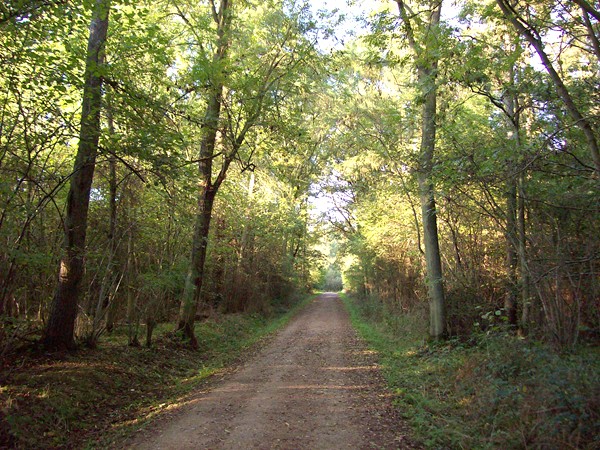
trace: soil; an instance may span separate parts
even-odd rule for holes
[[[407,436],[407,428],[392,405],[392,395],[385,388],[374,354],[370,352],[351,326],[348,315],[339,296],[329,293],[318,297],[302,311],[262,349],[234,371],[206,390],[197,393],[175,413],[152,424],[135,437],[130,448],[141,449],[324,449],[417,448]]]

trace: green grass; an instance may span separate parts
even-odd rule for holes
[[[185,403],[187,396],[213,375],[223,372],[227,367],[259,345],[261,341],[287,323],[297,310],[307,304],[313,297],[307,297],[289,311],[270,318],[254,315],[225,315],[197,324],[196,330],[200,351],[192,351],[166,336],[174,327],[169,324],[160,325],[155,331],[155,344],[152,349],[127,347],[126,330],[118,329],[111,335],[103,339],[97,349],[80,348],[77,352],[60,356],[53,355],[25,354],[16,359],[11,366],[0,374],[0,448],[112,448],[128,434],[146,424],[160,413],[178,404]]]
[[[354,301],[344,296],[354,326],[378,354],[387,382],[396,395],[396,405],[413,430],[415,437],[427,448],[464,448],[468,449],[509,448],[600,448],[600,353],[597,347],[582,347],[568,355],[559,355],[544,344],[526,341],[505,333],[475,336],[468,344],[453,340],[437,344],[424,342],[424,314],[399,316],[385,311],[383,306]]]

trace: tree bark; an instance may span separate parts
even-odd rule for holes
[[[108,161],[110,168],[110,219],[108,236],[110,252],[109,266],[109,285],[113,286],[117,277],[116,264],[118,246],[117,242],[117,158],[112,154]],[[115,324],[116,292],[115,290],[107,296],[105,307],[107,308],[106,315],[106,331],[112,332]],[[112,117],[109,115],[109,129],[113,129],[112,122]]]
[[[574,2],[580,6],[582,10],[592,16],[598,21],[600,21],[600,11],[591,5],[585,0],[574,0]]]
[[[591,22],[587,11],[582,7],[582,19],[586,28],[588,32],[588,37],[590,41],[590,44],[595,55],[600,63],[600,42],[593,25]]]
[[[117,173],[117,160],[114,154],[111,154],[109,158],[109,187],[110,195],[109,202],[110,208],[109,231],[108,235],[109,243],[109,274],[110,286],[114,285],[117,278],[116,267],[116,262],[118,248],[117,229],[117,190],[118,186]],[[114,291],[107,297],[106,328],[107,332],[112,332],[114,327],[115,303],[116,291]],[[107,116],[108,122],[109,132],[112,136],[115,133],[112,108],[109,103]]]
[[[527,333],[529,327],[531,306],[530,280],[528,263],[527,258],[527,248],[526,244],[527,240],[526,229],[525,200],[525,174],[521,172],[518,179],[517,217],[518,247],[521,295],[522,303],[522,309],[521,324],[520,328],[523,333]]]
[[[135,266],[133,240],[133,232],[131,223],[128,233],[127,251],[126,272],[127,307],[126,318],[128,326],[128,345],[131,346],[139,347],[140,345],[138,337],[139,327],[139,315],[137,312],[137,298],[133,290]]]
[[[74,348],[74,326],[77,313],[81,282],[84,271],[84,256],[90,192],[93,179],[100,132],[100,117],[102,93],[102,78],[99,72],[104,60],[103,56],[107,35],[110,0],[96,0],[93,10],[88,43],[80,129],[79,144],[67,199],[67,210],[65,220],[64,254],[60,262],[58,283],[52,303],[49,317],[42,341],[45,348],[53,350]]]
[[[407,8],[403,1],[396,0],[409,42],[417,60],[417,73],[419,85],[423,98],[421,125],[421,138],[418,177],[423,223],[423,237],[425,248],[425,256],[427,275],[427,282],[430,306],[430,338],[435,339],[443,339],[446,335],[446,317],[445,298],[443,286],[443,276],[438,236],[437,217],[434,186],[432,181],[433,157],[435,150],[437,102],[437,90],[436,81],[438,62],[429,40],[423,47],[416,41]],[[428,32],[436,32],[440,22],[442,0],[432,3],[431,17],[428,26]]]
[[[199,168],[200,184],[190,266],[187,276],[182,301],[180,307],[177,331],[181,331],[186,339],[188,339],[192,348],[199,347],[194,332],[195,318],[198,306],[200,302],[212,212],[215,197],[224,178],[231,160],[226,157],[217,179],[213,182],[212,171],[224,90],[224,73],[219,73],[214,81],[213,88],[209,97],[203,124],[203,136],[200,149]],[[217,25],[217,46],[212,62],[218,67],[225,60],[229,46],[229,35],[231,23],[231,0],[221,0],[218,12],[213,1],[211,1],[214,19]]]
[[[511,140],[510,155],[508,165],[506,192],[506,265],[508,279],[504,307],[508,322],[512,327],[516,328],[518,324],[517,312],[518,304],[518,292],[519,288],[518,273],[519,262],[518,255],[517,201],[517,185],[519,174],[519,168],[518,159],[521,152],[520,127],[520,114],[518,110],[518,99],[513,91],[504,96],[505,113],[507,117],[508,126],[512,133]],[[515,71],[511,68],[510,75],[510,82],[513,86],[515,82]]]
[[[512,327],[516,327],[518,323],[517,314],[518,276],[517,275],[518,264],[517,245],[517,189],[516,174],[510,173],[507,183],[506,194],[506,267],[508,279],[504,305],[505,313],[509,323]],[[515,167],[510,165],[509,170],[512,171]]]
[[[192,348],[197,348],[198,344],[194,332],[195,317],[200,301],[204,275],[204,269],[205,265],[212,212],[216,190],[204,188],[200,194],[198,202],[198,210],[195,223],[193,243],[190,267],[187,276],[179,316],[178,331],[183,332],[185,338],[188,339]]]

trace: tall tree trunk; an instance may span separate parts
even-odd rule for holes
[[[113,325],[113,319],[114,299],[117,276],[115,272],[115,262],[117,247],[116,231],[117,209],[116,197],[117,193],[116,159],[113,153],[108,158],[109,166],[109,228],[107,237],[109,242],[107,259],[105,271],[102,275],[96,306],[93,316],[92,329],[89,336],[86,339],[88,345],[95,347],[101,335],[105,330],[111,333]],[[114,135],[114,125],[112,111],[110,101],[106,101],[106,108],[108,131],[110,135]]]
[[[510,173],[507,183],[506,194],[506,266],[508,278],[506,294],[505,295],[504,307],[508,322],[512,327],[516,327],[518,322],[517,317],[517,311],[518,279],[517,273],[518,265],[517,240],[517,189],[516,174]],[[512,165],[509,170],[513,170]]]
[[[139,327],[139,315],[137,312],[137,298],[133,290],[135,266],[133,242],[133,231],[130,224],[130,228],[128,232],[127,253],[126,271],[127,307],[126,318],[128,326],[128,345],[131,346],[139,347],[140,345],[138,337]]]
[[[115,287],[115,282],[117,278],[116,268],[117,264],[116,260],[118,247],[117,230],[117,190],[118,186],[117,173],[117,160],[114,154],[111,154],[109,158],[109,184],[110,196],[109,200],[110,208],[109,231],[108,235],[109,241],[109,275],[108,280],[110,281],[109,286]],[[114,318],[116,305],[115,301],[116,291],[114,290],[107,296],[106,328],[109,333],[114,329]],[[112,135],[115,133],[112,107],[108,103],[108,112],[107,116],[109,133]]]
[[[102,79],[98,69],[103,63],[103,56],[107,35],[110,0],[96,0],[93,10],[88,43],[80,129],[79,144],[67,199],[67,209],[65,221],[65,231],[64,254],[60,263],[58,283],[51,306],[50,314],[43,338],[43,345],[49,349],[65,349],[74,347],[74,328],[80,292],[81,281],[84,271],[84,256],[90,192],[93,179],[100,132],[100,117],[102,93]]]
[[[203,124],[203,136],[200,150],[199,169],[200,183],[197,212],[195,224],[190,265],[186,281],[180,309],[177,331],[183,332],[184,337],[188,339],[192,348],[197,348],[198,344],[194,332],[195,316],[201,297],[206,257],[212,212],[215,197],[224,178],[231,160],[226,158],[215,181],[213,183],[212,170],[222,105],[225,73],[218,73],[209,97]],[[229,45],[231,21],[231,0],[221,0],[218,11],[213,0],[211,0],[213,11],[213,16],[217,26],[217,46],[213,59],[215,66],[220,67],[226,58]]]
[[[182,331],[184,335],[189,341],[192,348],[197,348],[198,344],[194,333],[194,326],[197,309],[200,302],[208,243],[208,238],[213,207],[216,190],[204,188],[200,194],[198,202],[198,210],[195,224],[190,267],[187,276],[179,316],[178,331]]]
[[[521,151],[520,128],[520,114],[518,110],[518,99],[513,91],[504,96],[504,104],[508,125],[512,133],[511,140],[511,153],[508,163],[508,176],[506,188],[506,264],[508,279],[504,305],[505,311],[509,323],[513,328],[518,325],[517,313],[519,284],[518,277],[518,269],[519,265],[518,254],[517,200],[517,186],[519,174],[519,166],[517,162]],[[510,70],[510,83],[514,86],[516,76],[514,69]]]
[[[517,216],[518,246],[520,281],[522,306],[521,327],[522,332],[526,333],[529,328],[531,305],[530,280],[528,262],[527,263],[526,230],[525,201],[525,176],[522,171],[519,176],[518,183]]]
[[[526,21],[520,18],[508,0],[496,0],[496,1],[506,18],[512,23],[515,28],[534,48],[555,86],[558,94],[575,123],[580,128],[584,135],[593,160],[595,171],[600,175],[600,147],[593,128],[588,119],[584,117],[575,103],[561,77],[555,69],[550,59],[545,51],[543,42],[538,36],[537,31],[531,29]],[[580,1],[580,6],[584,6],[586,2]]]
[[[423,223],[423,235],[427,273],[427,282],[430,306],[430,337],[434,339],[443,339],[446,335],[446,314],[442,267],[438,236],[436,204],[432,179],[433,159],[435,148],[436,130],[437,96],[436,80],[438,64],[435,48],[431,48],[432,40],[428,38],[424,48],[416,40],[408,12],[404,1],[396,0],[409,42],[417,61],[417,70],[418,82],[424,101],[422,108],[421,137],[418,177]],[[427,26],[427,33],[436,33],[439,26],[441,15],[441,0],[432,2],[430,20]]]
[[[430,305],[430,337],[434,339],[442,339],[446,334],[446,322],[445,299],[443,287],[443,276],[441,262],[441,256],[439,246],[437,222],[436,205],[434,196],[433,185],[426,174],[421,172],[418,176],[423,220],[423,235],[425,247],[425,256],[427,272],[427,282]]]

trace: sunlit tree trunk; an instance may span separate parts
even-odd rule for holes
[[[518,267],[517,238],[517,175],[510,172],[506,188],[506,268],[508,277],[507,290],[505,296],[504,307],[508,322],[512,326],[517,326],[517,307],[518,285],[518,277],[517,273]],[[508,169],[512,171],[513,167]]]
[[[132,225],[131,224],[128,233],[126,271],[126,292],[127,304],[126,319],[128,327],[128,345],[138,347],[140,346],[138,337],[139,327],[139,315],[137,312],[137,300],[136,295],[133,289],[135,268],[134,250]]]
[[[504,307],[508,322],[511,326],[516,327],[518,322],[517,315],[519,283],[518,276],[519,261],[518,256],[517,197],[517,184],[519,176],[519,164],[518,164],[520,148],[519,129],[519,118],[515,106],[518,101],[511,92],[504,96],[504,105],[510,131],[511,153],[509,158],[506,191],[506,246],[507,250],[506,259],[506,266],[508,278]],[[511,72],[511,84],[514,82],[515,78],[513,69]]]
[[[180,308],[178,325],[177,330],[182,332],[193,348],[197,348],[197,342],[194,332],[195,317],[201,297],[211,218],[215,197],[227,171],[230,160],[226,158],[216,180],[213,182],[212,172],[224,91],[224,74],[219,74],[210,93],[203,124],[203,137],[201,143],[199,163],[199,175],[200,179],[196,217],[192,247],[191,260]],[[229,44],[229,36],[231,21],[231,0],[222,0],[218,11],[212,1],[215,22],[217,26],[218,43],[213,59],[215,66],[220,66],[226,57]]]
[[[436,80],[438,60],[430,38],[423,46],[416,40],[411,23],[411,19],[404,1],[396,0],[409,43],[415,55],[417,62],[417,71],[418,81],[424,100],[422,108],[421,128],[422,134],[421,138],[418,176],[423,222],[423,236],[427,274],[427,282],[430,306],[430,337],[434,339],[440,339],[446,336],[446,317],[442,267],[438,236],[437,217],[434,187],[432,179],[433,157],[435,149],[437,102],[437,93]],[[431,5],[431,16],[427,26],[428,32],[436,33],[440,22],[441,12],[441,1],[433,1]]]
[[[84,269],[84,256],[90,192],[93,179],[100,132],[100,115],[102,99],[102,79],[99,70],[103,63],[103,54],[107,35],[110,0],[96,0],[92,16],[88,44],[82,106],[79,144],[67,199],[67,208],[65,220],[65,230],[64,253],[60,262],[59,279],[52,303],[48,321],[43,338],[43,345],[49,349],[62,349],[74,347],[74,327],[80,293],[80,287]]]
[[[520,283],[521,292],[522,310],[521,323],[520,328],[522,332],[526,333],[529,327],[530,317],[531,301],[529,267],[527,257],[527,245],[525,205],[525,174],[521,172],[518,179],[517,218],[518,248]]]

